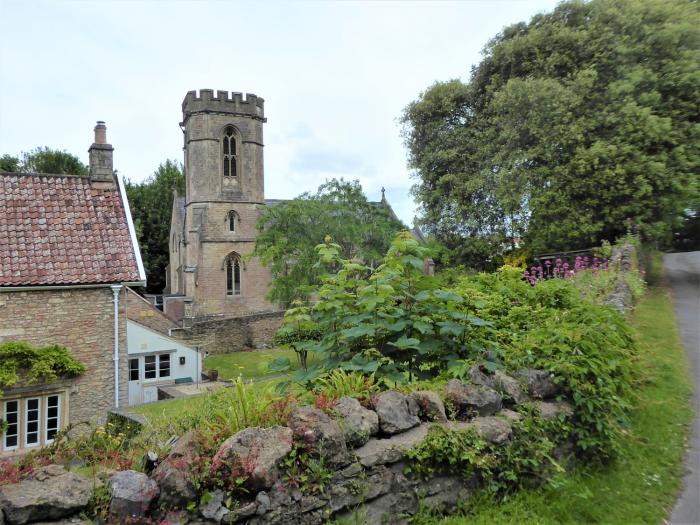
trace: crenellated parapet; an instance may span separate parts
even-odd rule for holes
[[[238,115],[245,115],[265,121],[264,112],[264,99],[254,94],[246,93],[244,97],[242,93],[219,90],[203,89],[198,91],[189,91],[186,95],[182,104],[183,118],[185,121],[192,113],[207,112],[215,112]]]

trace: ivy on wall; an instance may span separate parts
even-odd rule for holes
[[[86,369],[85,365],[80,362],[64,347],[57,345],[50,345],[39,347],[35,347],[24,341],[11,341],[0,344],[0,398],[3,393],[3,388],[15,385],[21,379],[30,384],[41,381],[50,382],[62,377],[73,377],[82,374]]]

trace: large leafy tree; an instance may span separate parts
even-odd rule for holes
[[[81,162],[78,157],[66,151],[56,150],[46,147],[38,147],[28,152],[23,152],[20,156],[16,156],[5,154],[0,157],[0,171],[27,173],[64,174],[81,175],[87,175],[89,171],[87,166]]]
[[[318,284],[323,270],[316,265],[317,259],[315,248],[328,236],[339,246],[342,258],[359,260],[369,265],[375,265],[382,259],[394,236],[403,226],[386,204],[368,201],[358,181],[351,182],[333,179],[320,186],[316,194],[305,193],[292,200],[269,206],[265,209],[258,223],[259,232],[256,240],[255,253],[272,271],[273,279],[269,299],[288,305],[296,299],[305,299],[314,285]]]
[[[473,69],[468,83],[455,80],[433,84],[403,114],[404,132],[411,165],[420,181],[413,189],[421,205],[426,229],[462,252],[463,259],[473,262],[519,238],[525,238],[534,251],[587,247],[602,239],[612,239],[624,233],[627,217],[639,223],[647,237],[667,243],[697,191],[695,182],[700,164],[700,129],[698,108],[700,104],[700,4],[690,0],[595,0],[562,2],[552,13],[535,16],[530,22],[509,26],[487,44],[482,62]]]
[[[165,285],[165,269],[169,261],[169,244],[170,224],[174,190],[180,194],[184,193],[184,175],[182,165],[177,161],[165,160],[151,176],[141,183],[126,182],[126,190],[130,205],[147,276],[147,292],[161,293]]]

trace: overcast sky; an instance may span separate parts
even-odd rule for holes
[[[478,63],[485,43],[505,26],[555,8],[555,0],[431,2],[308,2],[76,1],[0,0],[0,154],[15,154],[41,146],[64,149],[86,161],[95,120],[106,120],[109,140],[115,147],[115,169],[135,182],[145,179],[164,159],[182,159],[181,102],[188,90],[207,88],[254,93],[265,99],[265,166],[267,198],[290,198],[304,191],[313,191],[328,178],[359,179],[370,199],[377,200],[383,185],[397,214],[411,225],[416,207],[409,194],[412,183],[398,121],[404,107],[436,80],[467,79],[472,65]]]

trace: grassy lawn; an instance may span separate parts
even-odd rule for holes
[[[680,491],[684,446],[692,414],[689,402],[691,387],[687,359],[678,337],[670,295],[665,287],[652,286],[633,313],[632,323],[638,334],[641,364],[646,374],[646,380],[639,390],[638,409],[633,413],[629,439],[623,456],[613,465],[606,468],[581,470],[562,475],[549,486],[536,491],[521,491],[502,503],[485,500],[473,502],[464,517],[455,517],[434,521],[442,525],[485,524],[559,524],[563,523],[662,524]]]
[[[245,379],[256,378],[269,375],[268,368],[268,364],[276,358],[285,357],[289,359],[292,365],[292,369],[296,370],[299,366],[296,354],[293,350],[272,349],[270,350],[258,351],[238,352],[214,355],[207,357],[204,364],[204,370],[218,369],[219,373],[219,377],[223,379],[234,379],[240,375]],[[309,356],[309,365],[313,361]]]
[[[272,388],[279,382],[285,380],[288,376],[275,376],[266,381],[264,377],[270,375],[267,368],[269,362],[280,357],[288,357],[294,370],[299,367],[295,352],[291,350],[274,349],[265,351],[237,352],[210,356],[205,361],[204,369],[209,370],[214,368],[218,370],[220,379],[235,379],[240,375],[245,379],[256,380],[252,388],[262,390]],[[181,414],[198,410],[206,394],[202,394],[179,399],[167,400],[134,407],[132,412],[144,415],[153,423],[164,421]],[[309,358],[309,365],[313,360]]]

